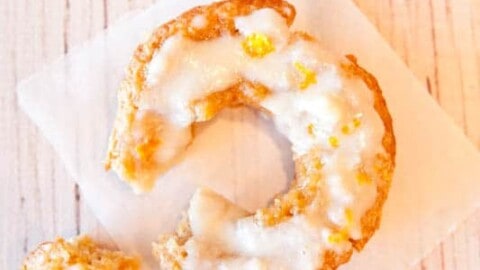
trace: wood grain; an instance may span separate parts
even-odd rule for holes
[[[16,104],[15,86],[22,79],[96,34],[130,10],[146,7],[156,1],[150,0],[0,0],[0,178],[2,182],[0,193],[0,269],[16,269],[26,252],[42,241],[61,235],[69,236],[81,233],[88,233],[108,243],[108,236],[83,202],[77,186],[68,174],[48,143]],[[480,148],[480,0],[455,0],[355,0],[356,4],[363,10],[420,81],[425,83],[425,88],[464,131],[474,144]],[[457,231],[453,234],[418,265],[417,269],[462,269],[471,270],[480,268],[480,211],[459,227]]]
[[[410,68],[420,81],[425,83],[425,88],[440,105],[464,131],[464,132],[480,150],[480,1],[471,2],[463,0],[396,1],[354,0],[357,4],[377,27],[380,32]],[[480,269],[480,210],[463,224],[424,260],[418,265],[417,269]]]

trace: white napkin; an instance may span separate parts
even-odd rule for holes
[[[211,1],[205,0],[162,1],[148,9],[117,24],[95,39],[21,83],[18,88],[19,101],[22,108],[40,128],[61,157],[73,178],[79,183],[83,195],[98,218],[123,251],[141,253],[147,262],[146,268],[154,266],[150,246],[159,234],[173,229],[193,192],[198,186],[207,186],[251,210],[266,204],[273,194],[284,190],[288,181],[292,176],[292,164],[289,143],[275,131],[271,122],[246,109],[228,110],[211,122],[200,126],[194,143],[187,151],[182,162],[162,177],[153,192],[143,196],[137,196],[111,172],[105,172],[102,165],[116,106],[116,91],[126,66],[135,47],[149,31],[187,9]],[[316,36],[327,48],[342,54],[353,53],[357,55],[361,64],[377,76],[393,117],[398,146],[397,168],[390,194],[385,208],[381,227],[362,252],[354,255],[350,263],[341,269],[405,269],[416,263],[446,236],[478,206],[480,189],[480,155],[435,103],[365,17],[350,0],[325,0],[319,1],[298,0],[292,1],[298,13],[294,28],[305,30]]]

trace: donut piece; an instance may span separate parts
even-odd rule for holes
[[[89,237],[81,236],[74,239],[66,240],[59,238],[52,242],[47,242],[40,245],[26,257],[21,268],[24,270],[40,270],[63,269],[108,270],[106,269],[127,270],[137,270],[141,269],[139,259],[135,257],[127,255],[119,251],[113,251],[106,249],[99,248]]]
[[[163,235],[154,246],[154,253],[159,259],[161,269],[334,269],[349,259],[354,249],[360,251],[379,225],[382,205],[386,199],[395,163],[395,141],[391,119],[376,78],[358,65],[354,56],[338,57],[324,50],[319,42],[307,34],[288,30],[295,16],[294,7],[284,1],[266,0],[237,1],[231,0],[195,8],[156,29],[148,41],[138,46],[119,93],[119,109],[110,142],[106,168],[111,167],[138,192],[148,191],[160,174],[173,165],[192,139],[191,127],[193,123],[207,121],[223,108],[229,106],[249,106],[260,110],[273,119],[278,130],[292,142],[295,177],[286,193],[277,195],[269,205],[251,214],[210,190],[201,189],[193,196],[187,214],[175,234]]]

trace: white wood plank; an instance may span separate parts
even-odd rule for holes
[[[357,4],[366,12],[382,34],[419,79],[424,82],[431,94],[471,139],[474,144],[480,148],[479,134],[480,130],[480,72],[480,63],[479,59],[480,50],[478,37],[480,32],[480,2],[459,0],[399,1],[401,0],[385,1],[381,4],[373,0],[356,0]],[[457,231],[435,250],[419,265],[416,269],[476,269],[480,268],[479,227],[480,213],[476,213],[468,222],[461,225]]]

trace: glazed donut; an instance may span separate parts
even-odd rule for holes
[[[119,251],[113,251],[101,248],[87,236],[82,236],[68,240],[59,238],[52,242],[47,242],[40,245],[26,257],[21,268],[23,270],[40,270],[63,269],[88,269],[95,270],[100,269],[139,270],[141,266],[139,259],[133,256],[129,256]]]
[[[333,269],[349,260],[354,248],[360,251],[379,225],[382,207],[387,195],[394,167],[395,143],[391,119],[376,78],[358,65],[355,56],[337,57],[322,48],[321,44],[308,34],[288,30],[295,17],[295,8],[283,0],[231,0],[198,7],[157,28],[148,40],[137,48],[118,96],[119,102],[118,113],[110,141],[106,168],[111,167],[138,192],[149,191],[160,174],[174,164],[178,156],[192,140],[191,124],[212,119],[223,107],[244,105],[258,109],[272,117],[277,128],[291,142],[296,175],[287,193],[277,195],[269,206],[250,214],[209,189],[199,189],[192,198],[188,212],[175,233],[162,236],[153,248],[162,269]]]

